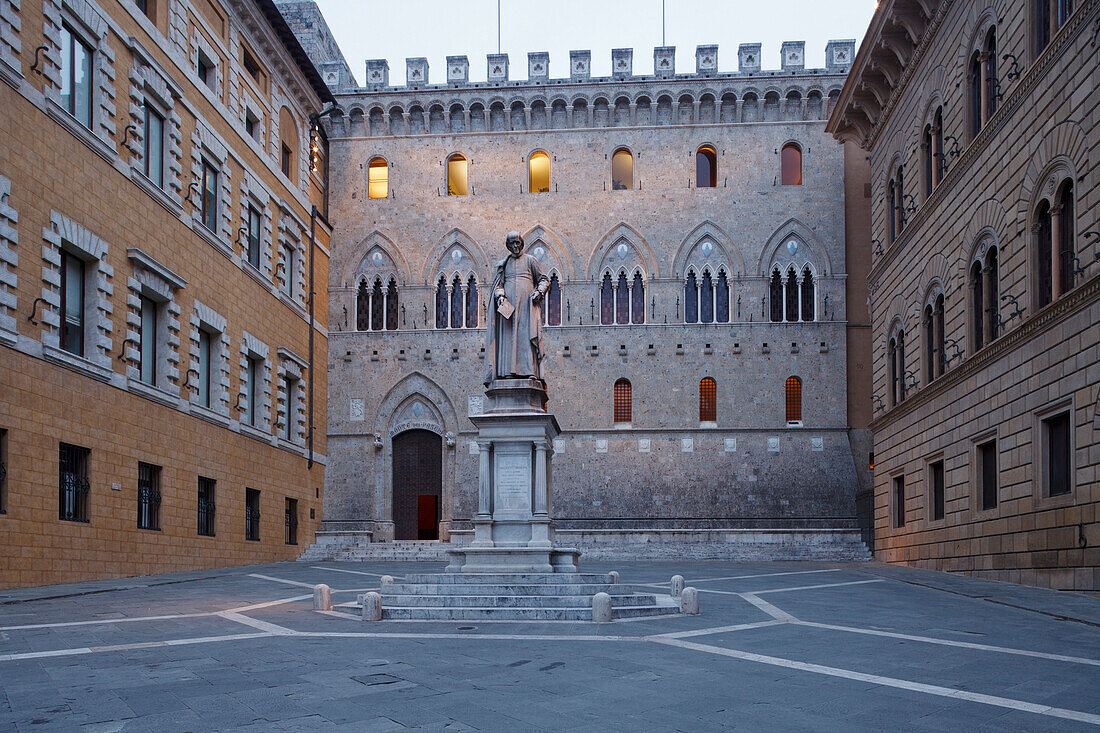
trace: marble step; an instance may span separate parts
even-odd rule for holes
[[[382,588],[385,595],[421,595],[454,596],[479,595],[488,596],[591,596],[598,592],[617,593],[653,593],[653,589],[636,589],[626,585],[616,584],[584,583],[553,584],[549,583],[521,584],[440,584],[428,583],[414,584],[396,583]]]
[[[592,595],[560,596],[522,596],[516,595],[498,596],[476,595],[395,595],[383,594],[382,600],[383,608],[491,608],[540,608],[544,607],[583,608],[591,609]],[[612,607],[646,607],[658,605],[655,594],[623,594],[610,596]]]
[[[609,574],[586,573],[513,573],[501,574],[479,573],[449,573],[435,574],[416,573],[405,575],[403,584],[454,584],[458,585],[491,584],[610,584],[612,579]]]
[[[567,607],[545,608],[515,608],[509,607],[483,608],[444,608],[398,607],[387,608],[383,605],[383,620],[483,620],[578,621],[592,622],[592,608],[571,608]],[[612,618],[618,618],[661,615],[677,611],[674,607],[645,606],[641,607],[612,607]]]

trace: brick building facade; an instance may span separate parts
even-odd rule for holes
[[[0,381],[0,588],[294,558],[309,541],[320,518],[325,456],[325,369],[310,369],[327,361],[327,302],[309,297],[311,284],[328,282],[325,141],[311,132],[310,118],[332,97],[273,4],[265,0],[24,0],[0,5]]]
[[[1100,301],[1100,202],[1098,117],[1100,106],[1100,2],[932,1],[897,0],[880,4],[829,124],[837,138],[857,143],[870,154],[874,253],[870,273],[873,320],[875,417],[874,521],[877,559],[1063,589],[1096,590],[1100,587]]]

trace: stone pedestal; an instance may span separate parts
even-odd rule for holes
[[[552,517],[552,445],[560,430],[554,415],[546,411],[547,397],[544,383],[536,378],[496,379],[488,386],[486,411],[470,418],[478,429],[479,467],[478,511],[474,519],[474,537],[469,546],[449,551],[451,559],[446,572],[481,573],[522,573],[577,572],[578,550],[555,547]]]

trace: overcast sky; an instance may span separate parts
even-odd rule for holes
[[[359,83],[363,84],[367,58],[385,58],[389,60],[391,84],[404,84],[406,57],[428,57],[431,83],[444,83],[446,55],[468,55],[471,81],[486,80],[486,53],[497,53],[497,0],[316,0]],[[719,44],[719,71],[736,71],[738,44],[762,42],[764,69],[778,69],[781,43],[787,40],[806,40],[807,67],[822,67],[826,42],[831,39],[862,39],[877,4],[872,0],[665,0],[665,45],[677,46],[677,72],[694,73],[696,45]],[[526,54],[531,51],[549,51],[552,78],[568,77],[569,50],[591,50],[593,76],[610,76],[611,48],[630,47],[634,48],[634,74],[651,74],[653,47],[661,45],[663,0],[500,0],[501,14],[500,51],[510,55],[510,79],[527,78]]]

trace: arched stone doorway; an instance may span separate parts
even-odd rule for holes
[[[441,517],[443,490],[443,442],[441,436],[429,430],[421,429],[410,429],[395,435],[392,440],[392,469],[394,540],[439,540],[439,524]]]

